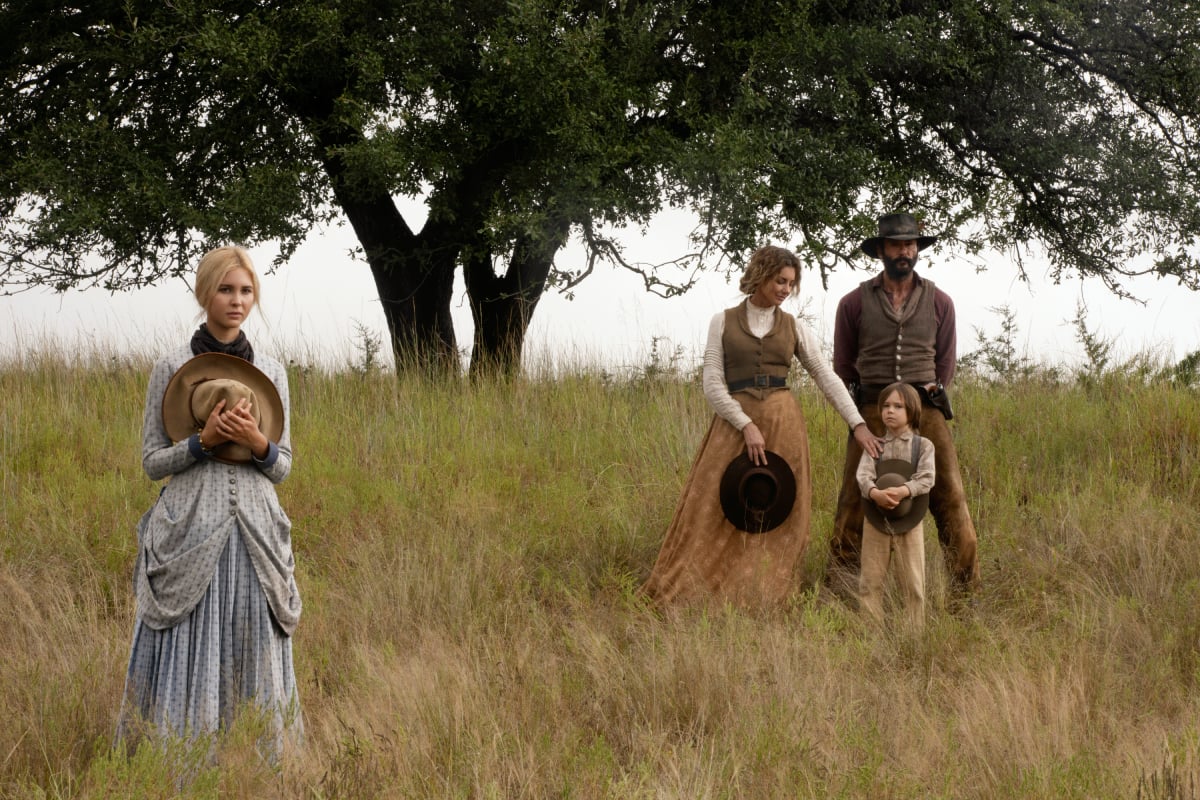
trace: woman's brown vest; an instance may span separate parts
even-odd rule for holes
[[[769,332],[761,340],[750,331],[745,302],[725,311],[723,338],[725,381],[730,384],[764,375],[786,380],[796,348],[796,325],[794,317],[780,309],[776,309],[774,324]],[[760,399],[770,392],[785,387],[779,386],[774,388],[754,387],[739,389],[747,392]]]

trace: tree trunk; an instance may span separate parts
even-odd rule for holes
[[[555,254],[566,241],[569,225],[566,221],[555,221],[543,237],[523,236],[514,245],[507,271],[498,276],[493,268],[491,251],[481,248],[464,257],[464,276],[475,328],[470,373],[473,378],[489,374],[512,376],[518,372],[527,329],[535,309],[543,293]]]
[[[529,321],[543,290],[555,253],[566,241],[570,222],[553,217],[539,233],[516,241],[507,273],[497,276],[491,265],[491,246],[482,241],[490,198],[501,184],[505,168],[520,152],[516,139],[503,141],[470,163],[462,165],[428,202],[430,209],[437,208],[419,234],[414,234],[397,209],[384,180],[351,171],[341,153],[362,141],[361,132],[343,123],[333,111],[342,81],[320,72],[308,86],[320,91],[289,93],[288,100],[299,116],[306,120],[337,200],[354,230],[370,266],[389,329],[397,369],[457,374],[461,366],[450,312],[455,266],[461,257],[476,330],[471,374],[495,370],[511,375],[519,369],[521,351]]]
[[[397,370],[457,374],[461,368],[450,310],[458,249],[444,240],[446,230],[442,226],[428,225],[419,236],[412,234],[390,197],[384,196],[368,202],[343,199],[341,205],[362,246],[373,277],[387,324]]]
[[[432,253],[420,248],[416,251],[401,252],[392,258],[379,258],[369,261],[387,323],[398,371],[413,369],[432,373],[443,372],[456,374],[460,368],[456,339],[450,312],[455,264],[454,255]]]
[[[340,149],[362,138],[356,130],[338,124],[317,122],[310,125],[337,201],[354,230],[372,272],[388,328],[397,370],[457,374],[461,368],[450,310],[454,273],[460,247],[455,238],[456,228],[430,220],[420,234],[413,234],[383,184],[350,179]]]

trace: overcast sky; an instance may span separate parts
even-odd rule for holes
[[[1016,315],[1018,349],[1037,362],[1076,367],[1084,357],[1072,323],[1079,302],[1084,302],[1090,331],[1113,341],[1115,358],[1151,352],[1173,362],[1200,348],[1200,323],[1195,294],[1170,283],[1146,279],[1129,285],[1146,305],[1114,297],[1097,281],[1052,284],[1038,264],[1028,265],[1032,285],[1021,284],[1006,258],[990,258],[986,271],[945,249],[923,252],[917,269],[952,295],[958,312],[959,356],[978,348],[976,327],[993,336],[1000,331],[1000,316],[989,309],[1007,305]],[[535,312],[525,356],[535,362],[615,368],[645,366],[656,337],[663,354],[682,350],[685,361],[698,361],[711,314],[739,301],[735,281],[710,273],[687,295],[667,300],[647,294],[638,275],[602,265],[576,289],[574,301],[554,292],[546,295]],[[347,227],[313,235],[288,266],[263,279],[262,316],[253,315],[246,329],[257,344],[280,356],[303,363],[346,364],[359,359],[360,326],[382,338],[386,328],[367,265],[347,255],[356,243]],[[152,288],[113,295],[96,290],[63,294],[35,291],[0,299],[0,348],[89,345],[94,339],[117,351],[158,352],[186,339],[196,324],[197,307],[183,280]],[[817,272],[803,271],[800,296],[784,309],[807,316],[821,340],[829,346],[836,300],[872,273],[843,271],[831,277],[828,293],[822,290]],[[652,262],[665,261],[686,251],[687,220],[663,216],[643,236],[635,232],[624,237],[630,258]],[[452,306],[460,348],[471,346],[470,312],[460,279]],[[579,266],[583,247],[574,243],[560,254],[559,264]],[[272,248],[251,249],[260,270],[271,264]]]

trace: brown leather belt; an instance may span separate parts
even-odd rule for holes
[[[749,378],[731,382],[728,383],[728,391],[733,392],[749,388],[784,388],[788,385],[786,377],[781,377],[770,375],[760,374]]]

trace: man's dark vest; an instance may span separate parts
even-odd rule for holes
[[[725,311],[724,329],[722,341],[726,383],[732,384],[753,379],[757,376],[767,376],[785,381],[789,373],[796,348],[795,317],[777,308],[772,329],[761,340],[750,331],[745,302]],[[760,399],[774,389],[750,386],[737,391],[745,391]]]
[[[881,286],[875,287],[872,279],[859,284],[862,295],[862,313],[859,325],[859,345],[856,366],[862,384],[882,386],[894,382],[923,383],[936,381],[935,350],[937,324],[934,300],[936,289],[932,281],[923,278],[914,288],[901,312],[897,314]]]

